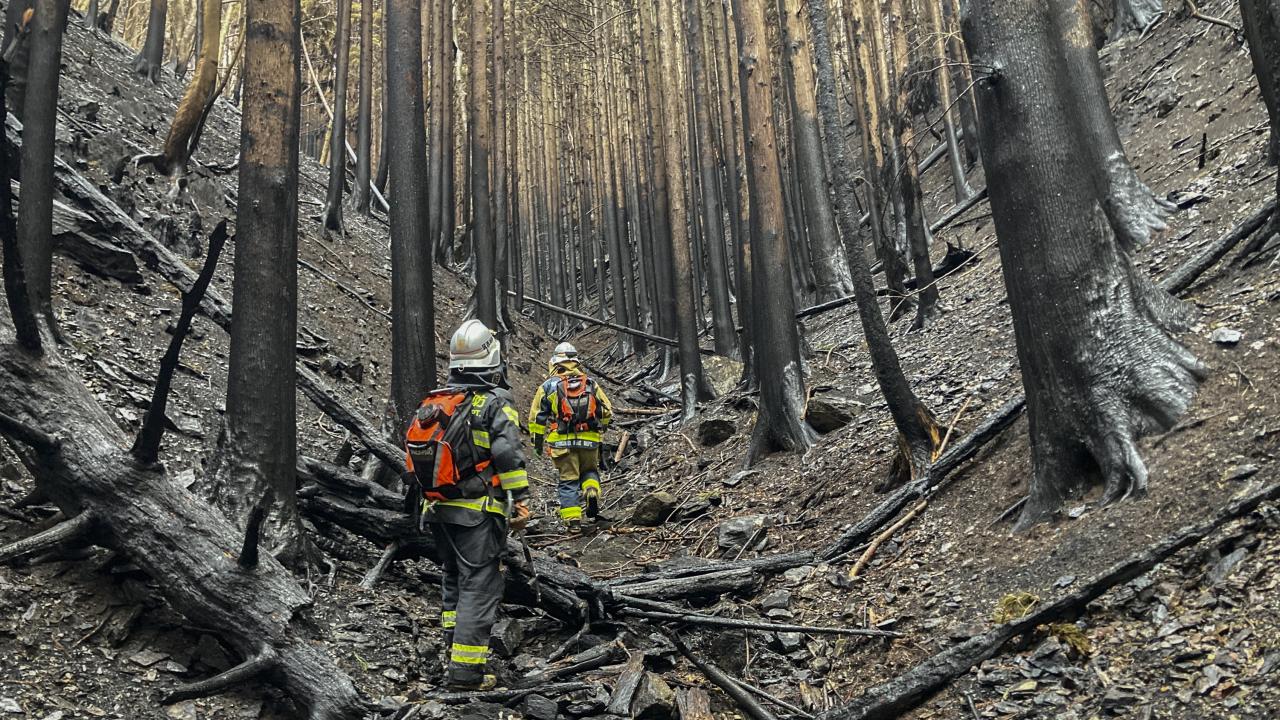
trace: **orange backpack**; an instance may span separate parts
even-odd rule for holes
[[[595,389],[595,383],[584,373],[561,376],[558,393],[560,406],[557,413],[557,428],[562,432],[580,432],[600,429],[599,409]]]
[[[416,478],[421,490],[421,496],[431,501],[441,501],[480,497],[484,492],[483,480],[479,483],[467,483],[473,479],[479,479],[491,463],[490,459],[481,459],[471,437],[471,418],[472,393],[446,389],[431,393],[423,400],[406,434],[407,467]],[[499,481],[495,476],[491,482],[496,486]]]

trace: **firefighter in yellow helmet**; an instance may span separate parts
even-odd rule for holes
[[[595,520],[599,513],[601,494],[599,470],[602,436],[612,419],[612,409],[610,401],[598,383],[587,375],[572,344],[565,342],[556,347],[548,366],[550,376],[536,391],[529,414],[529,427],[536,453],[549,455],[559,474],[557,493],[560,506],[559,515],[567,530],[573,533],[581,531],[583,514]]]

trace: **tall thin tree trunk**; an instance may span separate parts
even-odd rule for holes
[[[726,242],[718,176],[719,165],[715,156],[709,104],[704,96],[711,85],[707,76],[705,50],[702,43],[702,11],[697,2],[690,2],[687,11],[688,42],[690,47],[690,63],[694,91],[693,102],[698,140],[698,169],[703,195],[702,204],[709,278],[714,346],[717,354],[728,357],[737,357],[737,337],[729,297]]]
[[[970,198],[974,192],[967,181],[956,130],[955,120],[957,113],[954,107],[952,82],[954,78],[948,66],[945,29],[940,2],[947,2],[951,0],[922,0],[929,33],[933,36],[932,53],[929,57],[929,63],[937,63],[937,69],[934,74],[938,86],[945,141],[947,142],[949,162],[952,174],[953,186],[957,203],[961,203]],[[975,142],[972,138],[969,143]]]
[[[407,427],[407,421],[425,393],[436,386],[434,293],[432,264],[427,234],[424,112],[422,91],[421,0],[388,0],[386,7],[388,34],[386,46],[388,65],[387,102],[392,192],[390,203],[390,222],[392,273],[392,400],[397,418],[397,427]]]
[[[508,40],[505,24],[505,0],[493,0],[493,77],[492,100],[493,114],[491,140],[494,177],[492,178],[493,194],[494,222],[495,273],[498,314],[503,326],[515,329],[509,313],[507,296],[509,268],[509,250],[510,216],[508,192],[509,180],[507,145],[507,112],[506,55]]]
[[[753,355],[760,391],[760,405],[747,462],[752,462],[771,450],[790,450],[804,454],[816,439],[804,417],[805,391],[785,230],[780,170],[778,166],[776,133],[773,123],[773,62],[767,42],[765,0],[734,0],[733,9],[744,72],[743,85],[744,94],[743,113],[748,151],[748,183],[750,190],[752,287]]]
[[[684,166],[681,160],[681,150],[685,145],[681,130],[683,117],[678,41],[681,25],[675,0],[661,0],[660,14],[655,23],[660,39],[665,117],[665,167],[671,219],[668,238],[671,262],[663,269],[672,275],[680,368],[683,409],[685,418],[692,417],[698,403],[712,398],[712,393],[703,373],[695,313],[695,304],[690,241],[686,219],[686,196]]]
[[[915,152],[915,137],[914,126],[908,106],[908,80],[909,64],[906,29],[908,0],[895,0],[890,3],[889,40],[892,85],[889,97],[894,139],[895,189],[900,208],[900,222],[905,222],[909,253],[915,272],[917,299],[917,311],[912,327],[916,329],[924,328],[934,320],[940,311],[938,306],[939,292],[934,280],[929,249],[931,239],[923,212],[923,197]]]
[[[914,393],[904,373],[891,341],[877,298],[872,276],[864,253],[860,247],[851,257],[853,290],[874,373],[898,432],[901,446],[914,478],[933,460],[941,440],[939,428],[932,414]],[[816,86],[816,105],[827,141],[826,146],[834,181],[837,216],[841,231],[850,237],[857,234],[860,212],[856,206],[855,172],[847,148],[838,104],[826,0],[807,0],[817,69]]]
[[[335,61],[334,110],[330,133],[329,170],[326,203],[324,210],[324,226],[329,230],[340,232],[343,228],[342,205],[345,185],[347,162],[347,128],[346,117],[348,80],[351,49],[350,30],[351,0],[337,0],[337,28],[335,40]]]
[[[1261,97],[1267,110],[1270,128],[1268,147],[1268,163],[1275,164],[1280,157],[1280,8],[1274,0],[1241,0],[1242,27],[1248,42],[1249,50]]]
[[[159,81],[164,51],[165,29],[168,7],[167,0],[150,0],[146,38],[143,46],[135,58],[133,68],[134,73],[155,83]]]
[[[472,6],[471,22],[470,93],[468,99],[470,133],[472,219],[470,232],[475,261],[477,317],[488,327],[497,328],[497,308],[495,290],[495,243],[489,166],[492,150],[492,105],[488,75],[490,18],[486,11],[486,0],[475,0]]]
[[[295,346],[297,331],[297,193],[300,105],[300,10],[297,0],[250,0],[245,7],[247,33],[245,51],[246,92],[241,129],[237,234],[233,288],[233,316],[230,343],[225,437],[229,478],[218,489],[219,505],[236,526],[253,528],[252,515],[265,516],[273,510],[270,545],[283,563],[296,565],[304,559],[306,543],[296,506],[296,411]],[[207,26],[209,37],[219,24]]]
[[[69,0],[35,0],[30,39],[31,47],[28,74],[28,99],[25,109],[23,137],[20,160],[20,174],[22,185],[17,222],[17,241],[32,310],[43,319],[55,339],[59,337],[52,301],[52,233],[54,186],[53,179],[62,37],[69,10]]]
[[[354,193],[356,210],[363,215],[369,215],[371,211],[371,161],[372,139],[373,55],[372,49],[373,0],[360,0],[360,57],[359,94],[357,114],[357,129],[355,183]]]
[[[456,117],[455,68],[456,50],[454,42],[455,32],[455,18],[452,1],[443,6],[443,52],[440,73],[442,80],[441,92],[442,96],[440,141],[442,145],[441,154],[441,178],[440,221],[438,243],[436,254],[437,262],[443,265],[451,261],[456,229],[456,207],[457,203],[456,174],[457,151],[456,142]]]
[[[784,53],[790,64],[794,93],[795,167],[803,200],[808,228],[808,243],[815,276],[818,300],[824,301],[846,296],[852,291],[848,262],[837,229],[828,189],[826,171],[819,135],[811,54],[806,31],[808,24],[802,7],[802,0],[786,0],[783,10],[786,31]]]

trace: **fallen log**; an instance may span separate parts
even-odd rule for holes
[[[598,684],[577,681],[551,684],[536,687],[485,691],[430,694],[427,699],[446,704],[462,704],[474,702],[507,703],[535,693],[546,696],[561,696],[571,693],[595,688]],[[402,716],[405,720],[418,716],[410,714]]]
[[[739,592],[752,589],[758,585],[761,579],[760,575],[748,567],[735,567],[724,571],[707,573],[687,578],[662,579],[614,586],[610,588],[612,595],[644,599],[660,600],[720,595],[731,592]]]
[[[313,602],[288,571],[270,556],[264,556],[255,569],[246,571],[235,562],[243,538],[222,515],[194,498],[158,464],[141,464],[128,453],[129,440],[67,364],[52,350],[39,358],[14,344],[10,330],[2,329],[0,340],[0,412],[10,420],[3,432],[18,441],[50,435],[49,428],[59,432],[57,445],[22,454],[41,488],[70,519],[86,515],[92,541],[121,553],[156,581],[156,586],[174,610],[215,634],[244,659],[268,658],[254,665],[253,679],[277,686],[316,720],[355,720],[371,709],[342,670],[315,644],[299,613]],[[245,678],[234,673],[202,687],[213,693]],[[13,433],[14,425],[26,426],[31,432]]]
[[[1261,207],[1168,276],[1160,283],[1163,288],[1172,294],[1180,294],[1190,287],[1195,281],[1224,257],[1237,245],[1263,227],[1276,211],[1277,201],[1273,197]]]
[[[792,632],[810,634],[830,634],[856,636],[889,637],[902,637],[898,632],[862,628],[830,627],[785,624],[720,617],[688,612],[675,613],[645,610],[625,607],[620,611],[625,615],[668,622],[711,627],[757,630],[769,632]],[[620,602],[626,603],[626,598],[616,598]]]
[[[557,306],[545,301],[527,296],[520,295],[513,291],[508,290],[506,294],[539,307],[582,321],[648,340],[659,344],[674,347],[678,344],[675,340],[651,334],[643,331],[630,328],[580,312]]]
[[[1072,619],[1083,611],[1088,604],[1116,586],[1141,576],[1176,553],[1198,543],[1227,522],[1250,513],[1262,503],[1280,498],[1280,482],[1257,489],[1229,503],[1209,519],[1185,527],[1153,545],[1117,563],[1065,596],[1019,619],[1003,624],[963,641],[928,658],[909,671],[868,690],[854,702],[819,716],[824,720],[886,720],[899,717],[926,700],[934,693],[982,662],[996,655],[1008,640],[1048,623]]]

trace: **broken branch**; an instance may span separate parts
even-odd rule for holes
[[[1197,524],[1185,527],[1157,543],[1114,565],[1073,592],[1019,619],[998,626],[929,657],[909,671],[870,689],[852,703],[822,715],[822,720],[886,720],[899,717],[978,664],[996,655],[1008,640],[1043,625],[1075,616],[1091,602],[1116,586],[1141,576],[1174,554],[1196,544],[1227,522],[1251,512],[1262,503],[1280,497],[1280,484],[1272,484],[1233,501],[1212,517]]]
[[[917,516],[927,505],[927,499],[922,499],[907,513],[894,524],[874,539],[870,545],[859,558],[848,574],[849,579],[856,578],[867,565],[874,556],[879,547]]]
[[[67,543],[86,536],[92,529],[96,519],[91,512],[86,511],[38,533],[0,548],[0,563],[5,563],[23,556],[53,550]]]
[[[0,433],[34,449],[39,453],[50,456],[56,454],[61,446],[61,442],[58,438],[8,415],[0,411]]]
[[[169,346],[161,361],[150,405],[130,452],[139,463],[148,464],[156,462],[165,427],[165,411],[174,373],[178,366],[184,341],[189,332],[195,314],[212,280],[218,260],[227,238],[227,222],[224,218],[216,227],[210,237],[207,255],[203,268],[190,290],[183,293],[180,316],[175,326]]]
[[[694,655],[678,636],[671,634],[666,635],[680,653],[696,667],[713,683],[722,689],[751,720],[777,720],[776,716],[765,708],[746,690],[733,678],[714,665],[704,661]]]
[[[236,685],[256,680],[276,667],[279,661],[277,654],[267,645],[260,649],[256,655],[222,673],[206,679],[181,686],[170,693],[162,700],[162,704],[171,704],[192,699],[211,696]]]

